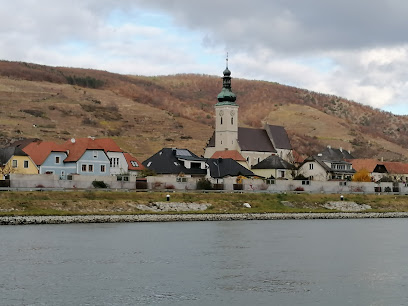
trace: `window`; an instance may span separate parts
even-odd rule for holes
[[[314,166],[311,162],[309,165],[309,170],[313,170],[313,166]]]
[[[339,186],[346,186],[347,184],[347,182],[345,181],[341,181],[340,183],[339,181]]]
[[[86,172],[86,166],[84,163],[81,168],[82,172]]]
[[[137,162],[135,161],[131,161],[131,165],[134,167],[138,167],[139,166]]]
[[[223,117],[220,117],[220,123],[222,126],[223,122]]]
[[[25,160],[24,163],[24,168],[28,168],[29,167],[29,163],[28,160]]]
[[[309,176],[309,180],[313,180],[314,178],[314,176]]]
[[[279,172],[279,177],[284,178],[285,178],[285,171],[281,170]]]
[[[55,163],[58,164],[60,163],[60,158],[61,157],[57,156],[55,158]]]
[[[302,183],[302,185],[310,185],[310,181],[308,180],[303,180]]]
[[[93,172],[93,165],[88,165],[88,170],[89,172]]]
[[[149,166],[153,163],[152,162],[148,162],[147,167],[151,167]]]
[[[98,157],[98,151],[93,151],[93,157],[96,158]]]
[[[12,160],[12,166],[13,168],[17,168],[18,167],[18,163],[17,160]]]
[[[233,125],[233,117],[231,117],[231,125]]]
[[[104,165],[100,165],[100,171],[102,172],[106,172],[106,166]]]
[[[177,177],[176,180],[178,182],[187,182],[187,178],[185,177]]]
[[[266,179],[266,184],[270,185],[275,184],[275,179]]]

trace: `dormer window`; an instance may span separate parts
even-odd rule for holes
[[[138,167],[139,166],[137,162],[135,161],[131,161],[131,165],[134,167]]]
[[[55,158],[55,163],[58,164],[60,163],[60,158],[61,157],[57,156]]]

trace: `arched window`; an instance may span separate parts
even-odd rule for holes
[[[223,122],[223,117],[220,117],[220,123],[222,126]]]
[[[231,125],[233,125],[233,119],[235,118],[231,117]]]

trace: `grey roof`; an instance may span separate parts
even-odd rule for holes
[[[210,176],[214,178],[221,178],[229,176],[237,176],[241,175],[250,177],[253,176],[257,176],[253,172],[244,167],[240,164],[234,160],[230,158],[223,159],[207,159],[207,163],[210,169]]]
[[[155,171],[158,174],[177,174],[181,173],[195,175],[204,175],[207,173],[206,169],[201,169],[195,168],[189,169],[185,167],[181,160],[182,159],[187,160],[195,160],[201,162],[206,160],[199,157],[187,149],[182,149],[164,148],[146,160],[142,163],[145,167]]]
[[[323,167],[326,171],[326,172],[335,173],[333,172],[340,173],[353,173],[357,172],[352,168],[353,169],[343,169],[345,170],[337,169],[333,169],[330,167],[325,163],[323,158],[319,156],[310,156],[304,160],[303,164],[307,162],[315,161]],[[329,162],[334,162],[337,164],[343,163],[346,164],[351,164],[350,162],[337,160],[338,161],[332,161],[326,160]]]
[[[275,153],[277,152],[274,147],[265,129],[257,129],[238,127],[238,137],[239,145],[242,151],[246,151],[267,152]]]
[[[291,150],[292,148],[288,135],[284,127],[282,126],[271,125],[265,124],[265,129],[275,148],[276,149],[284,149]]]
[[[348,159],[354,159],[354,155],[353,157],[348,151],[341,149],[334,149],[330,147],[328,147],[319,154],[317,155],[320,157],[324,160],[331,161],[338,161]]]
[[[12,156],[29,156],[23,151],[19,147],[9,146],[11,147],[1,148],[0,149],[0,164],[5,164],[9,161]]]
[[[278,156],[276,155],[271,155],[257,164],[252,167],[252,169],[295,169],[295,166],[289,163]]]

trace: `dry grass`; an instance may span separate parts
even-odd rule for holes
[[[213,107],[222,85],[220,77],[187,74],[155,77],[128,76],[95,70],[44,66],[32,64],[0,61],[0,143],[5,144],[12,139],[23,137],[35,137],[47,140],[53,140],[92,136],[100,137],[113,136],[125,149],[143,160],[150,156],[162,147],[187,147],[200,155],[213,130],[214,118]],[[356,152],[358,157],[384,157],[388,159],[408,159],[408,116],[396,116],[341,98],[269,82],[233,79],[232,88],[238,97],[237,102],[240,106],[239,125],[259,127],[263,121],[284,125],[293,136],[293,146],[302,154],[308,155],[329,144],[335,147],[341,146]],[[98,89],[85,88],[67,84],[67,76],[100,80],[103,86]],[[34,116],[20,110],[44,112],[42,116]],[[37,128],[51,125],[56,127],[50,128]]]
[[[166,201],[166,192],[118,192],[96,191],[86,191],[82,192],[0,192],[0,215],[68,215],[91,214],[132,214],[149,213],[136,208],[136,204],[146,204]],[[297,212],[327,212],[330,211],[320,206],[329,201],[339,201],[339,195],[306,194],[288,194],[214,193],[180,193],[171,193],[171,202],[204,203],[208,203],[212,206],[204,213],[236,213]],[[384,212],[389,211],[408,211],[408,196],[374,195],[347,195],[345,201],[353,201],[359,204],[368,204],[372,206],[372,211]],[[250,203],[251,209],[242,207],[245,202]],[[291,203],[290,208],[283,203]]]

